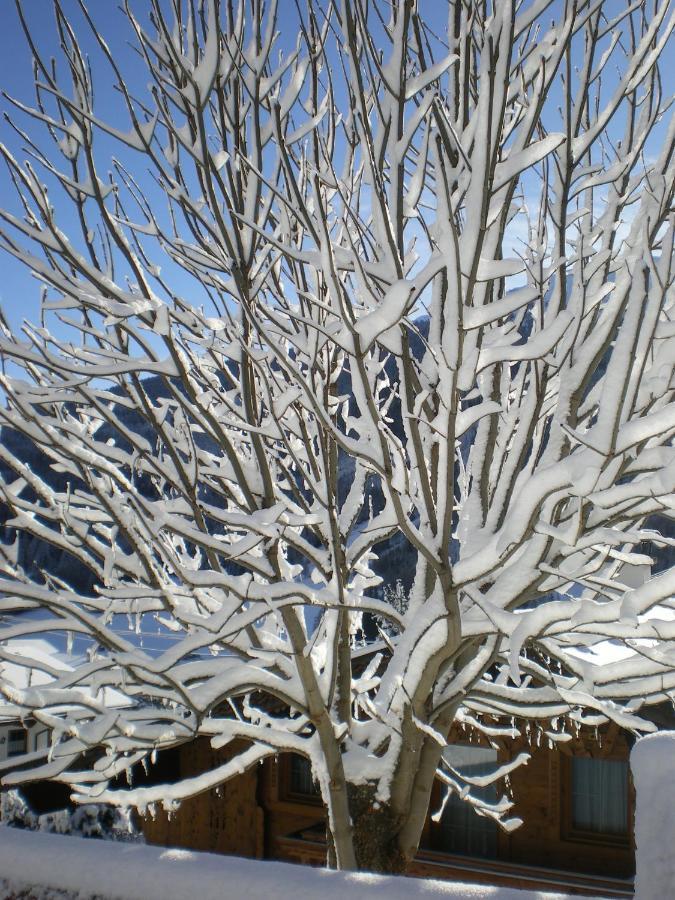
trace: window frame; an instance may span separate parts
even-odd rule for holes
[[[28,731],[24,728],[10,728],[7,733],[7,758],[15,758],[24,755],[28,752]],[[21,735],[23,742],[23,749],[19,751],[11,751],[10,748],[11,743],[17,741],[17,735]]]
[[[600,756],[589,754],[562,754],[561,777],[561,837],[564,841],[587,844],[620,847],[631,847],[633,842],[632,827],[634,812],[634,790],[628,760],[623,756],[615,754]],[[621,762],[627,765],[626,786],[627,795],[626,812],[626,828],[624,833],[593,831],[580,828],[573,823],[573,771],[575,758],[590,758],[600,762]]]
[[[33,743],[35,751],[49,749],[50,743],[50,728],[44,728],[39,730],[34,734]],[[43,746],[40,746],[40,741],[44,738],[45,742]]]
[[[431,814],[440,807],[445,790],[444,785],[436,777],[433,787],[423,835],[423,839],[420,843],[420,850],[445,858],[459,858],[487,863],[498,861],[502,858],[502,833],[497,823],[490,819],[486,819],[494,828],[495,845],[493,854],[487,855],[468,854],[443,847],[441,838],[443,830],[442,821],[433,821]],[[503,763],[501,752],[494,747],[479,743],[474,743],[462,740],[450,742],[452,746],[488,750],[496,753],[495,768]],[[500,791],[496,788],[500,781],[495,781],[492,786],[498,796]],[[478,817],[477,813],[471,812]]]
[[[323,808],[323,802],[320,791],[317,786],[317,793],[303,793],[293,789],[292,769],[293,757],[296,756],[301,759],[307,759],[297,754],[289,753],[279,754],[278,761],[278,796],[280,801],[289,802],[295,804]]]

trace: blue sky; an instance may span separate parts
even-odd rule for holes
[[[0,41],[0,83],[6,93],[22,102],[34,105],[33,77],[30,51],[13,2],[4,0]],[[11,325],[16,326],[25,318],[36,319],[39,307],[40,286],[21,263],[4,254],[0,258],[0,304],[7,315]],[[129,42],[134,36],[115,0],[90,3],[91,11],[100,33],[131,75],[149,80],[135,53],[130,50]],[[58,40],[52,4],[46,0],[24,0],[25,14],[35,41],[46,56],[58,53]],[[118,108],[125,124],[127,120],[112,84],[110,73],[100,68],[93,70],[97,106],[108,119],[115,120],[115,112]],[[91,53],[95,62],[98,58],[95,42],[75,2],[68,0],[62,5],[70,15],[83,49]],[[17,209],[16,199],[3,164],[0,174],[0,192],[3,206],[13,211]],[[7,143],[21,163],[26,155],[21,152],[21,142],[4,121],[0,127],[2,142]],[[28,120],[26,116],[17,113],[6,97],[0,98],[0,110],[4,113],[10,112],[21,127],[25,127]],[[31,136],[41,134],[37,128],[30,127]],[[63,221],[67,223],[65,204],[59,209],[65,214]]]
[[[0,83],[7,92],[24,102],[31,103],[33,98],[30,55],[14,4],[9,0],[5,0],[0,33]],[[89,4],[98,29],[122,64],[134,89],[141,92],[149,78],[137,54],[132,51],[128,43],[134,36],[115,0],[99,0]],[[0,302],[13,327],[18,327],[24,318],[35,319],[39,308],[40,286],[22,265],[4,254],[0,263]],[[57,50],[57,38],[52,4],[46,0],[24,0],[25,13],[37,43],[48,55]],[[127,127],[128,118],[113,87],[110,72],[104,66],[96,65],[94,71],[97,110],[107,119],[123,129]],[[98,60],[95,43],[75,0],[63,0],[63,7],[69,15],[85,51],[94,51],[91,58]],[[280,0],[279,26],[284,32],[281,40],[294,43],[296,35],[287,30],[289,14],[295,7],[293,0]],[[18,209],[17,202],[3,166],[0,175],[1,202],[13,211]],[[439,22],[433,24],[443,32],[446,4],[437,0],[428,0],[424,8]],[[20,162],[24,157],[20,141],[4,121],[1,128],[2,138],[15,152]],[[556,129],[557,93],[561,96],[557,80],[546,123],[552,131]],[[189,296],[197,288],[184,276],[177,272],[177,286]],[[73,211],[62,204],[59,209],[61,227],[67,231]],[[649,145],[655,153],[666,124],[656,130]],[[556,17],[561,4],[556,0],[545,15],[547,21]],[[1,112],[12,110],[11,104],[4,96],[0,101]],[[124,157],[119,147],[110,141],[110,151]],[[146,11],[150,3],[135,3],[135,9]],[[16,115],[17,122],[24,126],[27,120],[25,116]],[[144,166],[135,162],[135,172],[143,171]],[[617,126],[617,137],[622,129],[620,119]],[[105,139],[98,138],[99,148],[105,144]],[[612,78],[617,78],[612,65]],[[31,127],[31,134],[39,133]]]

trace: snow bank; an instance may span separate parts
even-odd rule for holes
[[[636,843],[636,869],[635,892],[636,900],[660,900],[672,896],[675,883],[675,783],[674,773],[675,757],[675,732],[661,732],[639,739],[631,753],[631,765],[636,791],[635,837]]]
[[[275,862],[262,862],[183,850],[106,842],[59,835],[20,831],[0,826],[0,888],[15,889],[35,888],[31,895],[43,898],[69,896],[70,891],[79,900],[89,900],[94,893],[102,900],[181,900],[198,895],[200,900],[215,900],[244,897],[248,900],[269,900],[273,897],[300,900],[343,900],[347,896],[362,899],[411,900],[431,898],[488,898],[495,900],[563,899],[563,895],[446,882],[339,872]]]

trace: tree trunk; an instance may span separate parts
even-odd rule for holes
[[[357,870],[391,874],[402,874],[408,869],[409,861],[401,851],[398,844],[398,837],[401,825],[389,806],[379,804],[375,798],[375,787],[348,785],[352,841]],[[328,865],[335,866],[335,853],[332,835],[328,834]]]

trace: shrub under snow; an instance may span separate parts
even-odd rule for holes
[[[13,790],[0,793],[0,822],[5,825],[16,828],[60,834],[67,834],[85,837],[93,837],[111,840],[138,841],[142,840],[142,836],[134,826],[130,809],[113,807],[105,804],[87,804],[71,809],[64,809],[41,815],[34,813],[17,790]]]

